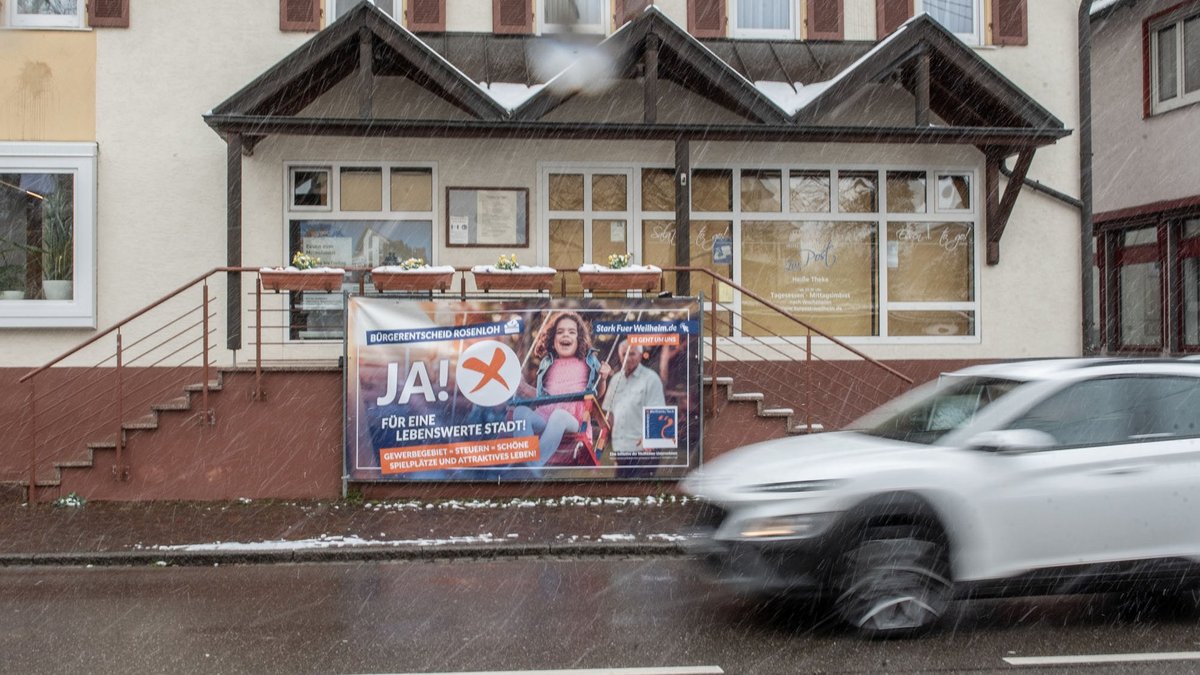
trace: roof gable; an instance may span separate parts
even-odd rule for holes
[[[359,64],[369,60],[371,76],[406,76],[477,119],[496,120],[503,118],[507,111],[484,92],[479,86],[426,44],[373,5],[364,1],[212,110],[215,115],[291,116],[298,113],[337,84],[360,70]],[[369,110],[360,110],[360,116],[369,117]]]
[[[920,14],[907,22],[848,67],[826,82],[809,84],[811,98],[800,106],[794,118],[799,124],[813,124],[872,85],[889,80],[897,82],[916,97],[920,86],[919,58],[926,54],[929,59],[929,109],[949,125],[967,127],[1063,129],[1062,123],[955,36],[926,14]]]
[[[596,57],[604,57],[611,65],[610,75],[618,79],[633,79],[647,76],[647,52],[651,44],[657,47],[657,68],[654,76],[672,81],[738,114],[752,122],[772,124],[788,123],[788,114],[736,70],[651,5],[643,12],[593,48],[593,52],[580,58],[546,82],[546,86],[514,111],[512,117],[517,120],[531,121],[540,119],[578,93],[576,83],[588,81]]]

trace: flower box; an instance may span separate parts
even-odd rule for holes
[[[471,269],[477,287],[483,291],[498,290],[549,291],[553,283],[556,272],[553,268],[541,267],[529,267],[523,266],[510,270],[497,268],[492,266],[476,266]]]
[[[455,270],[452,266],[429,267],[430,266],[408,269],[398,266],[381,266],[371,270],[372,284],[378,292],[399,291],[430,291],[437,290],[446,291],[451,285]]]
[[[333,292],[341,290],[345,274],[344,270],[337,268],[317,268],[301,270],[294,268],[262,268],[259,273],[261,284],[264,289],[277,292],[284,291],[316,291]]]
[[[585,264],[578,269],[582,288],[592,291],[627,291],[631,290],[650,291],[656,290],[660,286],[662,270],[655,266],[630,266],[617,269],[591,264]]]

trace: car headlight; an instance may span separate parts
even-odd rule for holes
[[[793,538],[811,537],[821,533],[832,519],[833,514],[827,513],[781,516],[752,519],[741,524],[739,528],[739,536],[746,539]]]
[[[822,480],[792,481],[759,484],[747,486],[746,491],[752,492],[775,493],[796,493],[829,490],[838,487],[845,482],[841,480],[826,479]]]

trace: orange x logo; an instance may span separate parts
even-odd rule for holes
[[[493,380],[497,381],[507,389],[508,385],[501,375],[500,370],[504,363],[505,356],[500,349],[496,349],[492,356],[490,364],[484,362],[478,358],[472,357],[465,360],[462,364],[464,368],[481,373],[483,377],[470,393],[476,392]]]

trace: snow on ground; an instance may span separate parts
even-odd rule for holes
[[[355,535],[335,535],[323,534],[315,538],[295,540],[273,540],[254,542],[219,542],[173,545],[134,546],[140,550],[191,552],[256,552],[286,550],[327,549],[358,547],[430,547],[460,545],[483,545],[518,540],[522,537],[517,532],[498,535],[487,533],[476,535],[438,538],[402,539],[386,539],[386,534],[381,532],[378,539]],[[375,512],[385,511],[404,511],[526,508],[535,507],[568,508],[607,506],[632,507],[657,507],[687,504],[690,500],[685,496],[666,495],[662,496],[598,497],[570,496],[530,499],[516,498],[505,500],[476,499],[428,502],[417,500],[378,502],[365,502],[361,508]],[[623,533],[610,533],[596,537],[560,534],[555,538],[571,542],[632,542],[638,540],[638,535]],[[646,541],[678,542],[687,539],[684,535],[665,533],[656,533],[643,536]],[[252,500],[241,498],[240,503],[247,504]]]

